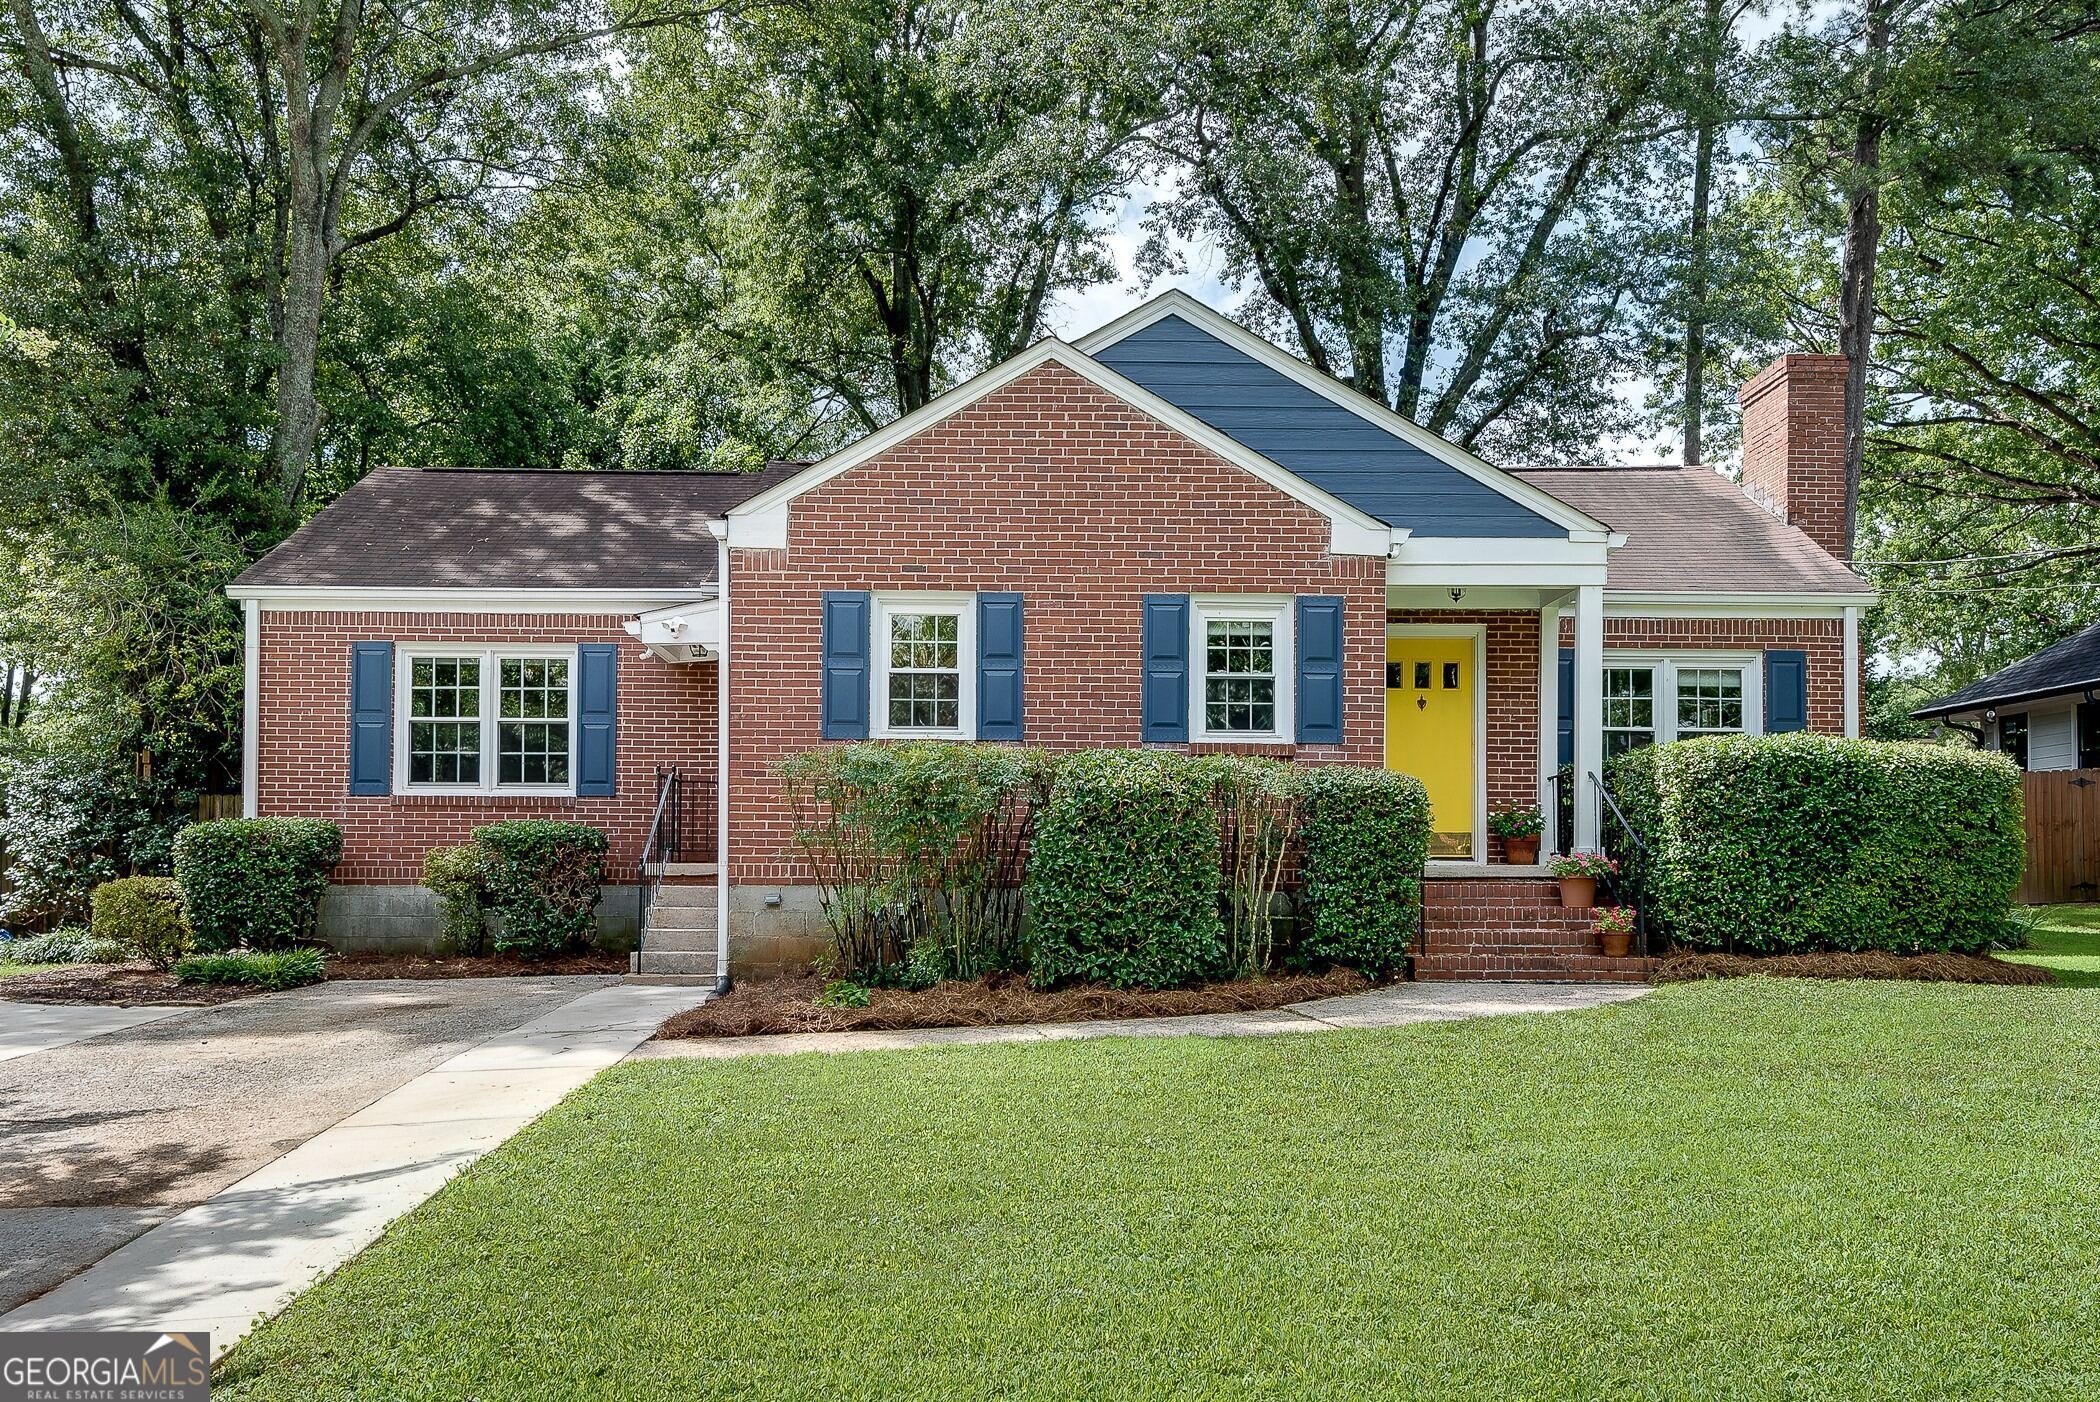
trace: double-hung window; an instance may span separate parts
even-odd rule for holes
[[[1603,676],[1602,722],[1604,756],[1608,758],[1660,742],[1710,735],[1758,733],[1762,730],[1758,693],[1759,659],[1734,656],[1698,657],[1635,657],[1607,655]]]
[[[874,627],[874,734],[888,738],[970,738],[975,732],[975,639],[974,600],[968,595],[897,595],[876,595]]]
[[[1292,738],[1293,650],[1291,600],[1260,597],[1211,596],[1193,598],[1193,653],[1199,674],[1191,688],[1191,737],[1197,741],[1272,743]]]
[[[519,646],[461,647],[402,648],[397,683],[396,789],[400,791],[573,794],[575,649]]]

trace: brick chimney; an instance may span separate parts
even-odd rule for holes
[[[1782,356],[1747,383],[1738,395],[1743,417],[1742,486],[1756,499],[1841,561],[1845,557],[1844,472],[1844,387],[1848,362],[1841,355],[1798,353]]]

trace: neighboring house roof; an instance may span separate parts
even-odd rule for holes
[[[1615,591],[1644,593],[1813,594],[1871,594],[1870,585],[1814,544],[1799,528],[1787,525],[1728,479],[1705,467],[1646,467],[1527,469],[1513,474],[1607,523],[1627,540],[1607,561],[1607,587]]]
[[[1456,446],[1335,381],[1181,293],[1169,293],[1078,342],[1084,352],[1189,414],[1370,515],[1421,537],[1553,538],[1596,525]]]
[[[1914,710],[1912,716],[1920,719],[2068,693],[2100,688],[2100,623],[2065,640],[2022,659],[1958,691]]]
[[[655,589],[713,582],[717,552],[706,522],[802,467],[797,463],[770,463],[757,472],[605,472],[379,469],[368,474],[234,581],[234,588],[283,586],[410,589]]]

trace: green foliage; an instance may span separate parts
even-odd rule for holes
[[[1575,878],[1606,879],[1618,873],[1619,863],[1603,852],[1578,850],[1554,856],[1548,868],[1555,877]]]
[[[494,944],[498,950],[534,957],[549,957],[587,944],[592,937],[608,842],[605,832],[585,823],[521,819],[476,828],[472,839],[485,853],[487,898],[500,923]]]
[[[864,1008],[870,1006],[871,994],[867,987],[849,980],[831,980],[812,1000],[816,1005],[837,1008]]]
[[[320,820],[275,817],[195,823],[177,835],[173,863],[181,892],[183,914],[191,927],[196,949],[209,953],[240,946],[261,950],[282,949],[312,934],[330,872],[342,855],[341,831],[335,824]]]
[[[1216,756],[1199,761],[1211,782],[1220,819],[1226,893],[1224,972],[1238,977],[1270,968],[1277,955],[1276,931],[1279,896],[1298,824],[1302,785],[1298,770],[1284,762],[1244,756]]]
[[[1489,814],[1488,829],[1490,833],[1507,838],[1535,838],[1543,835],[1545,824],[1543,811],[1536,805],[1497,810]]]
[[[166,970],[189,950],[191,934],[182,914],[179,887],[171,877],[138,876],[107,882],[97,887],[92,895],[92,928],[95,938],[134,950],[157,969]]]
[[[267,951],[236,949],[188,957],[174,964],[173,972],[179,981],[190,984],[251,986],[267,990],[280,990],[321,982],[325,976],[324,954],[311,946]]]
[[[421,869],[421,883],[439,899],[442,948],[456,954],[478,955],[484,952],[490,857],[485,849],[471,842],[460,846],[433,848],[426,852]]]
[[[86,916],[93,887],[124,873],[136,835],[152,821],[130,787],[101,756],[90,753],[22,754],[0,763],[0,788],[5,800],[0,809],[0,843],[6,853],[8,889],[0,895],[0,916],[15,922],[76,921]]]
[[[118,963],[133,957],[134,951],[127,945],[93,936],[88,930],[75,926],[63,926],[46,933],[0,942],[0,963],[30,965],[43,964]]]
[[[836,969],[884,982],[906,978],[917,983],[1023,967],[1027,959],[1020,897],[1032,815],[1048,791],[1057,763],[1047,752],[992,745],[918,742],[820,747],[789,757],[777,767],[794,818],[797,843],[815,868],[823,908],[833,932]]]
[[[1351,966],[1375,975],[1389,975],[1401,969],[1419,927],[1421,878],[1431,832],[1427,791],[1418,779],[1386,769],[1352,765],[1323,765],[1310,768],[1305,778],[1304,856],[1305,896],[1311,923],[1301,942],[1301,958]]]
[[[1083,979],[1123,987],[1169,987],[1187,984],[1218,973],[1226,959],[1219,907],[1222,890],[1221,834],[1211,775],[1201,760],[1172,752],[1099,750],[1065,755],[1055,786],[1036,820],[1027,884],[1033,946],[1032,979],[1044,987]]]
[[[1647,860],[1628,860],[1625,878],[1636,904],[1668,934],[1689,946],[1753,952],[1888,950],[1900,953],[1984,950],[2002,935],[2023,861],[2021,776],[2010,762],[1994,754],[1921,744],[1846,740],[1803,733],[1773,737],[1704,738],[1633,751],[1612,761],[1610,784],[1648,848]]]

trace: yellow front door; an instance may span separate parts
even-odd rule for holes
[[[1388,638],[1385,763],[1387,768],[1415,775],[1426,785],[1431,806],[1431,857],[1474,858],[1476,771],[1476,648],[1473,638],[1394,636]]]

